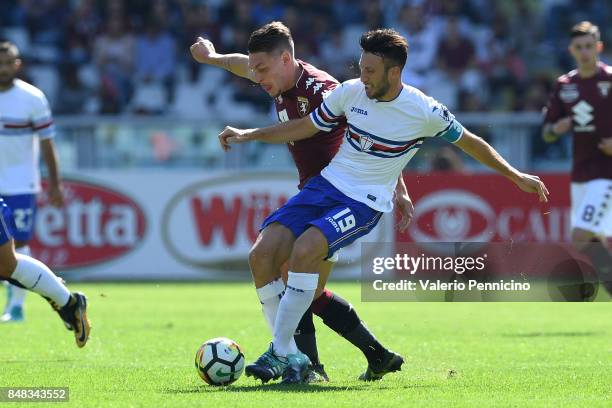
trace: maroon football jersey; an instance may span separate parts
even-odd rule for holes
[[[300,60],[296,60],[302,68],[302,72],[295,86],[274,99],[279,121],[283,122],[294,119],[298,119],[309,114],[321,104],[324,96],[338,85],[338,81],[326,72],[320,70],[315,67]],[[299,183],[300,190],[308,179],[319,174],[323,168],[327,166],[338,150],[343,138],[345,127],[341,126],[330,132],[319,132],[309,138],[294,142],[290,142],[287,146],[298,169],[300,183]]]
[[[612,156],[606,155],[597,147],[602,139],[612,137],[612,67],[599,62],[599,70],[597,74],[589,78],[581,78],[576,69],[562,76],[558,79],[553,92],[548,102],[545,117],[545,123],[553,123],[564,117],[570,116],[573,120],[573,154],[572,181],[583,182],[599,178],[612,179]]]

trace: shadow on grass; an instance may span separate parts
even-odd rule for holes
[[[502,337],[519,338],[549,337],[584,337],[602,335],[602,332],[530,332],[528,333],[516,333],[502,334]]]
[[[265,385],[261,384],[245,385],[232,385],[225,387],[218,387],[202,385],[203,386],[193,386],[175,389],[163,389],[160,393],[167,394],[189,394],[200,393],[223,392],[280,392],[303,393],[335,392],[340,391],[367,391],[371,392],[383,389],[403,389],[426,388],[435,388],[435,385],[425,384],[421,385],[415,384],[409,384],[401,385],[394,383],[387,385],[381,383],[371,384],[345,385],[347,386],[333,385],[286,385],[276,383]]]

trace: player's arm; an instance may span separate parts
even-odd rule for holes
[[[224,69],[235,75],[252,80],[253,81],[248,65],[248,55],[238,53],[226,54],[221,54],[217,53],[212,42],[199,36],[197,41],[189,47],[193,59],[200,63],[216,66]]]
[[[542,202],[548,201],[547,197],[549,192],[543,182],[536,176],[520,172],[512,166],[491,146],[481,138],[470,132],[464,128],[462,136],[454,143],[466,153],[481,163],[491,168],[511,180],[523,191],[533,193],[537,193]]]
[[[395,205],[398,211],[401,216],[401,218],[398,224],[398,229],[401,233],[406,230],[412,219],[414,214],[414,207],[407,190],[402,174],[399,175],[396,186],[394,198],[395,198]]]
[[[61,180],[59,174],[59,168],[56,149],[52,138],[41,139],[40,145],[43,159],[47,168],[48,178],[48,187],[47,192],[49,199],[49,203],[54,206],[59,207],[63,206],[64,203]]]
[[[263,128],[247,129],[239,129],[226,126],[219,136],[220,143],[225,151],[229,150],[231,144],[253,141],[259,141],[267,143],[286,143],[301,140],[310,137],[320,131],[315,127],[309,116],[305,117],[298,119],[280,123],[275,125]]]
[[[566,112],[563,104],[559,96],[560,86],[559,82],[557,82],[554,89],[549,98],[547,104],[543,109],[544,123],[542,127],[542,137],[545,142],[550,143],[556,142],[560,137],[571,129],[572,119]]]
[[[552,143],[558,140],[563,134],[568,132],[571,128],[572,122],[572,117],[565,117],[553,123],[544,123],[542,130],[542,137],[544,141],[548,143]]]

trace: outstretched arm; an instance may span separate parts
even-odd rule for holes
[[[221,54],[217,53],[212,42],[199,36],[197,40],[193,45],[190,46],[190,51],[193,58],[200,63],[216,66],[224,69],[235,75],[252,80],[253,81],[248,65],[248,55],[236,53],[230,54]]]
[[[267,143],[285,143],[305,139],[312,136],[320,130],[315,127],[309,116],[305,117],[298,119],[280,123],[269,127],[252,129],[239,129],[226,126],[219,136],[220,143],[225,151],[229,150],[231,144],[248,142],[249,141],[259,141]]]
[[[540,201],[544,202],[548,201],[549,192],[543,182],[536,176],[522,173],[510,165],[497,151],[481,138],[470,132],[465,128],[462,136],[455,144],[466,153],[478,161],[508,178],[512,181],[523,191],[538,194]]]

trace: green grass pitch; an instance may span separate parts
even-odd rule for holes
[[[73,284],[88,295],[93,329],[89,345],[78,350],[71,335],[44,301],[31,294],[27,298],[25,323],[0,326],[0,386],[69,386],[71,401],[54,406],[107,407],[345,407],[457,407],[514,406],[519,407],[612,406],[612,308],[610,303],[575,304],[563,303],[362,303],[357,283],[332,283],[329,287],[352,302],[362,318],[382,342],[407,358],[403,371],[388,376],[382,382],[365,384],[355,380],[365,367],[365,361],[360,352],[327,328],[316,318],[320,354],[332,381],[327,384],[291,387],[264,385],[244,376],[231,386],[222,388],[208,386],[199,379],[193,363],[196,350],[204,340],[225,335],[241,344],[249,363],[265,350],[270,339],[252,284],[247,283],[129,284]]]

